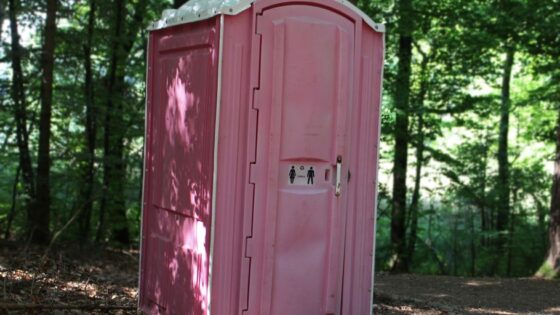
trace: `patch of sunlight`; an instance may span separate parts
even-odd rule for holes
[[[137,298],[138,292],[139,291],[135,288],[131,287],[123,287],[122,289],[125,294],[129,297],[134,299]]]
[[[86,283],[82,282],[74,281],[67,281],[61,289],[63,290],[61,291],[82,291],[86,293],[88,297],[92,298],[96,296],[98,291],[98,287],[96,284],[87,282]]]
[[[447,294],[440,293],[438,294],[424,294],[425,296],[435,298],[445,298],[450,296]]]
[[[6,271],[0,272],[1,275],[9,280],[14,281],[30,281],[36,278],[37,275],[34,273],[19,269],[14,269],[16,270]]]
[[[482,281],[480,280],[470,280],[465,283],[465,285],[474,287],[478,287],[495,285],[499,285],[501,282]]]
[[[560,306],[556,306],[558,307],[551,307],[544,310],[544,312],[556,313],[560,313]]]
[[[477,314],[486,314],[505,315],[513,315],[518,313],[513,313],[511,312],[493,309],[481,308],[469,308],[465,309],[470,313]]]

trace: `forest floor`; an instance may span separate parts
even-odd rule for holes
[[[0,243],[0,314],[54,314],[58,315],[75,314],[136,314],[137,292],[138,251],[94,248],[82,249],[68,247],[51,251],[50,255],[44,256],[44,249],[32,247],[27,248],[15,243]],[[456,277],[377,274],[376,278],[375,293],[375,314],[413,314],[428,315],[451,314],[560,314],[560,281],[549,281],[534,279],[464,278]]]
[[[377,314],[418,314],[422,315],[451,314],[560,314],[560,280],[546,280],[531,278],[468,278],[444,276],[430,276],[406,274],[400,275],[377,274],[375,280],[375,296],[376,304],[375,308]]]
[[[129,251],[110,249],[88,248],[89,249],[69,248],[52,250],[48,256],[44,257],[45,249],[33,247],[27,247],[14,243],[1,243],[0,248],[0,315],[13,314],[136,314],[137,297],[138,251]]]

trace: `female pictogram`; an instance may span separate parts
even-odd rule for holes
[[[294,166],[292,166],[289,172],[289,175],[290,183],[293,184],[296,176],[296,171]]]

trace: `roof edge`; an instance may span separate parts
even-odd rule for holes
[[[236,15],[250,8],[256,0],[241,0],[236,3],[211,10],[212,11],[205,11],[194,14],[191,12],[180,10],[190,2],[188,2],[180,8],[176,10],[164,10],[163,17],[159,20],[153,22],[146,28],[150,31],[162,29],[173,26],[184,24],[191,23],[208,19],[218,15]],[[374,22],[371,18],[349,1],[345,0],[333,0],[348,8],[361,17],[364,22],[377,32],[384,33],[386,29],[384,24]]]
[[[384,33],[386,29],[384,24],[375,22],[367,15],[361,10],[359,8],[349,1],[345,0],[334,0],[337,2],[342,4],[350,9],[359,15],[366,24],[367,24],[373,29],[378,32],[383,33]]]
[[[218,15],[236,15],[250,8],[252,4],[255,0],[244,0],[232,5],[226,6],[209,11],[201,12],[195,15],[193,15],[188,12],[183,12],[179,9],[175,10],[164,10],[163,17],[159,20],[152,22],[147,28],[149,31],[161,29],[177,25],[185,24],[205,20]],[[171,15],[168,17],[165,15]]]

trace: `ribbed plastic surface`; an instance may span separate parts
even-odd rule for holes
[[[150,24],[148,29],[153,30],[196,21],[207,19],[220,14],[233,15],[237,15],[251,6],[256,0],[190,0],[178,9],[172,9],[164,10],[161,19]],[[376,23],[362,11],[346,0],[334,0],[344,5],[359,15],[363,20],[368,25],[377,32],[385,32],[385,25]]]
[[[255,0],[190,0],[178,9],[170,9],[164,10],[161,19],[151,24],[149,28],[152,29],[157,29],[179,24],[187,23],[207,19],[220,14],[236,15],[250,7]]]

